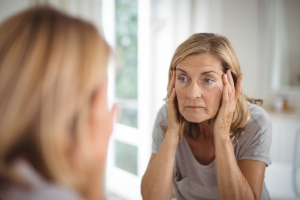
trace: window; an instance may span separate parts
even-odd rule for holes
[[[150,0],[102,0],[102,18],[103,30],[105,38],[114,49],[116,59],[112,59],[108,72],[109,79],[108,90],[108,97],[111,103],[117,101],[119,109],[117,116],[117,122],[112,133],[109,145],[107,158],[105,187],[109,191],[127,199],[141,199],[140,188],[141,179],[148,164],[151,153],[151,134],[153,123],[150,118],[152,113],[150,104],[153,96],[150,89],[151,72],[150,63],[150,44],[149,40],[150,32]]]
[[[138,113],[137,106],[137,64],[138,57],[137,52],[138,42],[137,38],[138,30],[138,4],[137,0],[115,0],[115,39],[116,43],[115,48],[117,57],[116,60],[115,95],[117,100],[119,104],[119,110],[117,119],[119,123],[133,127],[137,128]]]

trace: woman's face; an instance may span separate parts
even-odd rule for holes
[[[221,99],[223,87],[222,74],[223,74],[221,62],[214,56],[210,54],[206,53],[201,54],[188,56],[179,63],[176,68],[176,77],[175,86],[177,97],[179,110],[182,116],[188,121],[196,123],[202,122],[210,119],[214,117],[217,113],[220,106]]]

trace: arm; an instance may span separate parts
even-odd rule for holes
[[[216,157],[217,175],[218,187],[219,195],[220,199],[243,199],[256,200],[261,198],[262,188],[264,176],[266,165],[264,162],[252,160],[242,160],[237,163],[234,153],[231,141],[228,136],[227,140],[226,138],[215,140],[216,148]]]
[[[216,162],[217,174],[218,190],[220,199],[244,199],[255,200],[261,198],[262,186],[266,164],[260,161],[244,160],[237,162],[235,156],[229,133],[232,118],[238,98],[243,89],[241,87],[242,75],[238,76],[236,89],[235,89],[230,70],[223,75],[224,87],[221,106],[214,125],[214,138],[216,149],[215,148]]]
[[[168,103],[168,129],[166,133],[163,141],[157,154],[152,154],[149,162],[148,167],[142,179],[141,187],[141,191],[143,199],[153,199],[157,200],[161,199],[164,200],[172,198],[172,188],[173,170],[175,158],[176,150],[178,145],[179,135],[179,122],[178,122],[176,106],[174,101],[176,95],[174,86],[175,82],[175,73],[174,71],[171,84],[168,90],[168,96],[170,96]]]
[[[172,187],[173,169],[175,158],[176,150],[178,142],[178,139],[170,134],[166,135],[166,136],[163,142],[157,155],[152,153],[148,167],[142,179],[141,187],[141,191],[143,199],[147,200],[148,199],[153,199],[157,200],[161,199],[164,200],[168,199],[172,199]]]

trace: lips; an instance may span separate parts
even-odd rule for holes
[[[187,108],[196,109],[201,109],[205,107],[195,106],[186,106]]]

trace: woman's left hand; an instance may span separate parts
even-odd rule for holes
[[[227,70],[225,74],[222,75],[224,85],[222,95],[222,103],[220,109],[219,109],[217,117],[214,124],[214,137],[229,137],[230,135],[230,128],[233,116],[236,106],[237,101],[239,97],[242,92],[242,79],[243,75],[242,73],[238,75],[237,80],[236,87],[234,86],[234,82],[230,70]]]

